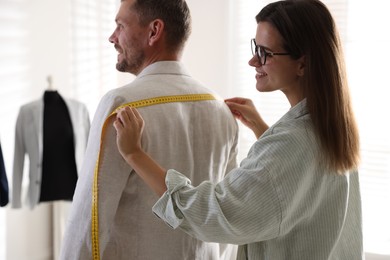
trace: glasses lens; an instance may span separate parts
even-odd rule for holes
[[[252,39],[251,42],[251,48],[253,57],[255,55],[256,55],[260,63],[263,65],[265,64],[266,56],[267,54],[264,48],[256,44],[255,39]]]
[[[267,54],[264,48],[260,46],[258,48],[258,56],[261,63],[262,64],[264,65],[265,63],[266,58],[266,54]]]
[[[257,53],[257,49],[256,44],[254,39],[252,39],[251,42],[251,47],[252,55],[255,55]]]

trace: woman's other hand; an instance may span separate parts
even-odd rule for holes
[[[268,125],[264,122],[253,103],[251,99],[236,97],[234,98],[226,99],[225,102],[231,111],[235,118],[239,120],[246,126],[252,130],[257,138],[258,138],[268,129]]]

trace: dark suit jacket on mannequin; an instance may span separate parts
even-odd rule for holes
[[[42,169],[40,196],[39,202],[43,202],[61,200],[71,201],[72,200],[78,176],[75,158],[74,133],[70,116],[65,101],[57,91],[45,91],[44,96],[43,139],[43,146]]]
[[[9,201],[9,197],[8,182],[6,174],[5,167],[3,159],[2,149],[1,148],[1,143],[0,146],[0,206],[3,207],[7,205]]]
[[[21,107],[17,118],[15,134],[15,148],[12,191],[11,206],[14,208],[21,208],[21,196],[24,162],[25,155],[27,154],[29,158],[29,183],[27,195],[27,203],[31,210],[39,203],[41,194],[42,171],[43,155],[43,132],[44,126],[43,122],[44,110],[44,98],[26,104]],[[90,125],[89,115],[86,107],[84,104],[72,99],[63,99],[68,109],[74,136],[75,159],[77,167],[79,173],[82,162],[88,137]]]

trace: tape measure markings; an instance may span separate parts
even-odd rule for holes
[[[106,125],[110,118],[115,115],[121,109],[127,106],[129,106],[137,108],[167,103],[182,102],[190,102],[199,101],[216,100],[215,96],[211,94],[188,94],[186,95],[181,95],[163,96],[152,98],[140,100],[124,104],[115,109],[105,120],[103,124],[100,140],[100,144],[97,161],[95,166],[94,175],[92,195],[91,230],[92,240],[92,252],[93,260],[100,260],[100,248],[99,237],[98,204],[98,186],[99,188],[98,178],[100,159],[102,149],[103,145],[103,138],[105,134]]]

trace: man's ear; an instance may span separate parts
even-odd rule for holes
[[[163,31],[164,29],[164,22],[160,19],[155,19],[157,20],[153,20],[149,25],[149,45],[152,45],[160,39],[162,38]]]
[[[297,61],[297,75],[301,77],[305,74],[305,56],[300,57]]]

